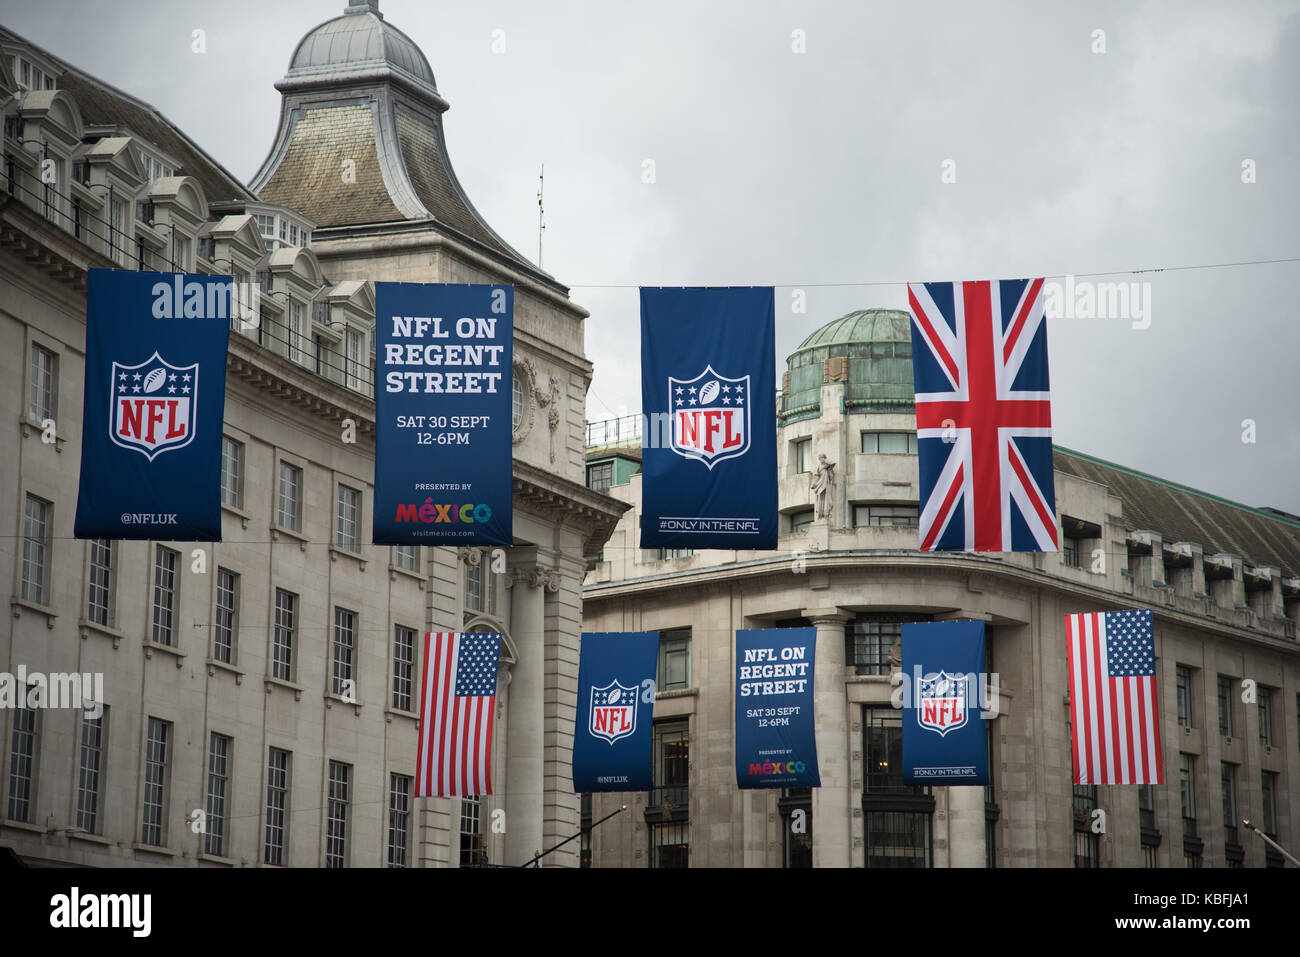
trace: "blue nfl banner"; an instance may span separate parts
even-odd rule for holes
[[[903,766],[904,782],[913,785],[984,785],[989,783],[986,722],[981,718],[981,690],[985,684],[985,627],[983,621],[961,621],[903,624],[901,640],[902,672],[904,676],[902,726]]]
[[[819,787],[820,783],[814,725],[814,667],[816,628],[744,630],[736,631],[736,773],[739,788]]]
[[[774,293],[771,287],[707,288],[641,288],[642,390],[646,427],[643,433],[641,548],[775,549],[777,545],[777,506],[774,319]]]
[[[512,417],[513,287],[508,285],[455,285],[376,282],[376,440],[373,542],[385,545],[512,545]]]
[[[573,785],[576,792],[652,790],[652,721],[659,638],[658,632],[583,634],[581,640],[577,705],[572,764]]]
[[[86,349],[80,479],[74,534],[79,538],[221,541],[220,474],[227,352],[235,283],[228,277],[91,269],[88,277]]]

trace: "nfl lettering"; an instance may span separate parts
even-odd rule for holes
[[[693,379],[678,379],[670,376],[668,382],[670,402],[671,434],[671,450],[681,456],[703,462],[710,470],[717,463],[744,455],[750,448],[749,408],[750,376],[731,378],[720,375],[709,365]]]
[[[155,351],[150,358],[136,365],[112,364],[109,431],[112,441],[119,446],[138,451],[152,461],[163,452],[181,448],[189,444],[194,437],[197,402],[198,363],[180,367],[169,363]]]

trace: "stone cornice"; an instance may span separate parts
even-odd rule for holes
[[[621,515],[631,506],[600,493],[594,492],[582,485],[559,477],[535,466],[516,460],[513,469],[513,498],[516,503],[528,508],[532,513],[580,527],[584,532],[584,549],[606,542]]]

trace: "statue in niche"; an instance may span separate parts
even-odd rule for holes
[[[824,453],[818,455],[818,464],[816,469],[810,477],[810,488],[816,499],[816,517],[825,519],[829,522],[832,516],[834,500],[835,471],[836,463],[828,461]]]

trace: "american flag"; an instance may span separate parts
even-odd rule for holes
[[[426,637],[422,684],[416,797],[430,797],[491,794],[491,766],[496,683],[501,635],[488,634],[428,633]]]
[[[921,507],[919,535],[921,551],[1057,551],[1043,279],[909,284]]]
[[[1087,785],[1110,784],[1164,784],[1151,610],[1094,613],[1066,615],[1068,671],[1074,783]]]

